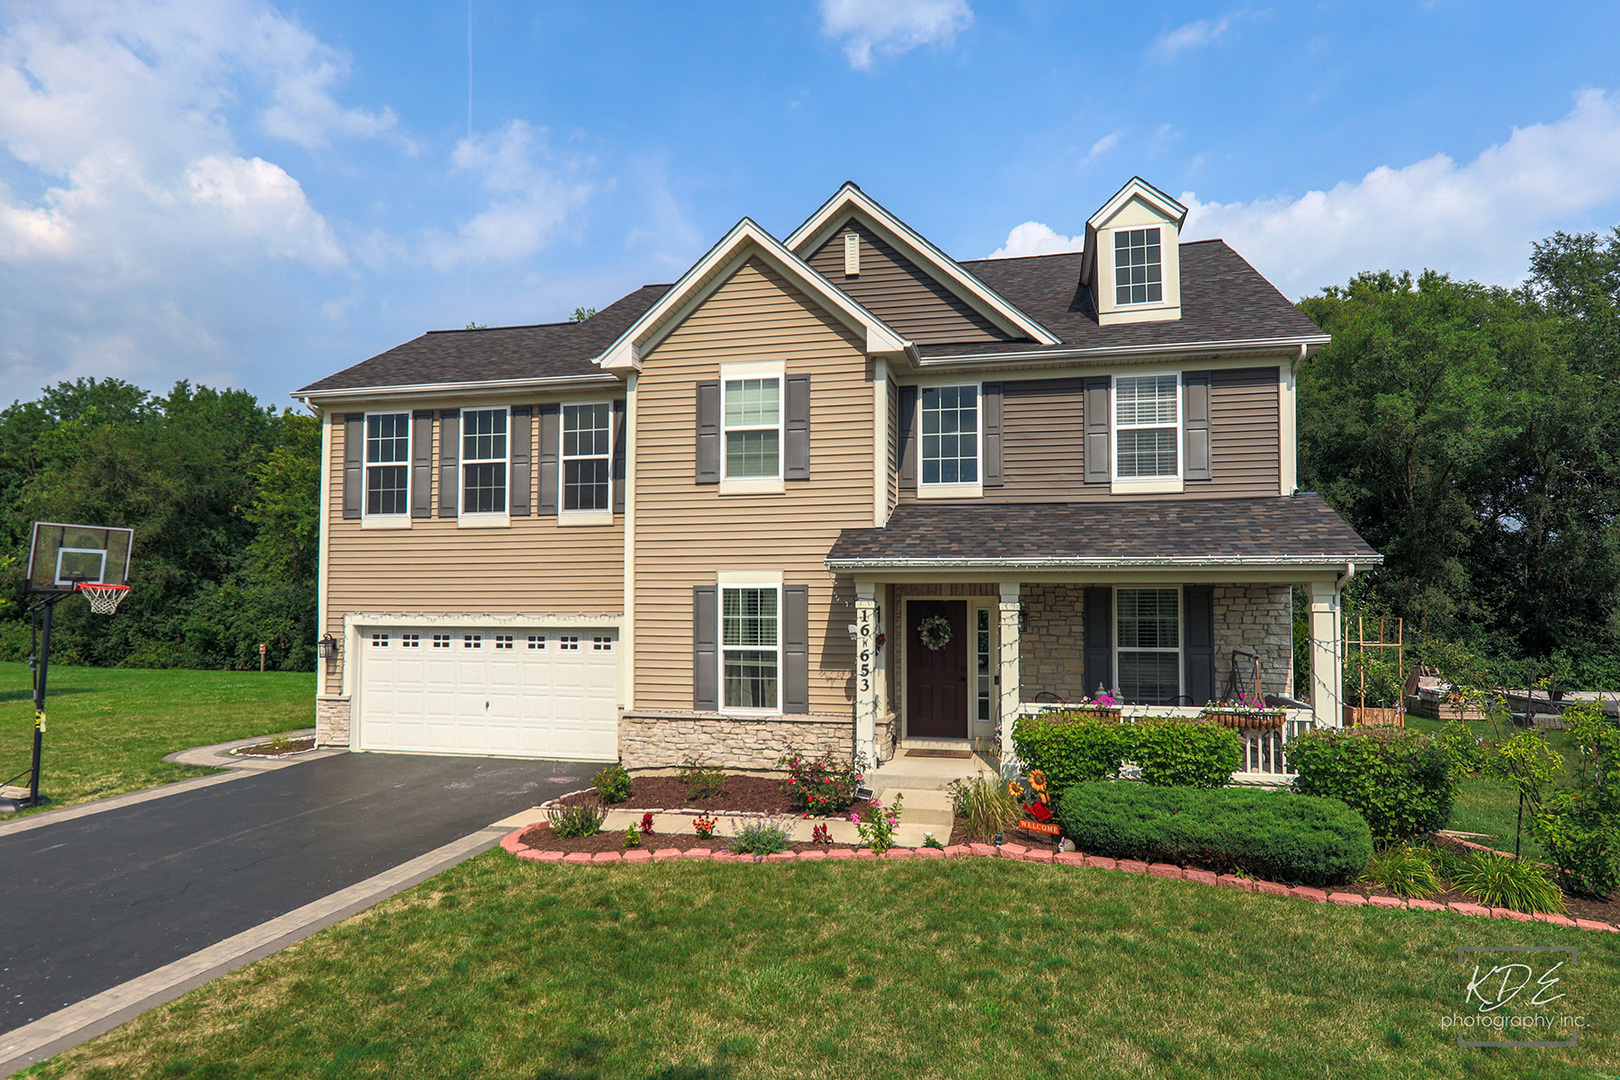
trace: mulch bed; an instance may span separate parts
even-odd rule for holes
[[[632,779],[630,797],[624,801],[612,804],[610,809],[621,810],[641,809],[672,810],[690,809],[705,812],[754,813],[797,817],[800,813],[789,800],[784,779],[727,775],[721,794],[707,798],[693,798],[687,785],[675,777],[638,776]],[[558,801],[563,804],[598,801],[594,792],[570,795]],[[861,799],[840,816],[847,818],[848,813],[862,811],[870,804]]]
[[[623,850],[624,831],[610,830],[589,837],[557,838],[547,824],[538,824],[525,831],[521,838],[524,844],[540,850],[593,853]],[[684,851],[695,848],[722,850],[729,848],[730,836],[717,834],[704,840],[691,833],[642,835],[639,848],[649,851],[671,848]],[[797,852],[838,848],[853,849],[856,845],[846,844],[823,845],[806,842],[797,842],[788,844],[786,849]]]
[[[314,749],[316,739],[313,735],[289,740],[279,747],[269,742],[241,748],[231,751],[234,756],[280,757]]]

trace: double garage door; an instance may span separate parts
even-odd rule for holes
[[[612,761],[618,758],[617,727],[619,661],[617,632],[603,628],[521,629],[414,627],[367,627],[360,637],[358,742],[362,750]]]

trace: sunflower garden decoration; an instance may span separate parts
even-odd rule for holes
[[[1051,798],[1047,778],[1041,769],[1033,769],[1029,771],[1027,787],[1016,779],[1009,782],[1008,790],[1023,815],[1017,823],[1019,829],[1055,836],[1060,834],[1060,827],[1052,822]],[[1028,801],[1024,801],[1027,793]]]

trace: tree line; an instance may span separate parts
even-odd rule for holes
[[[1367,272],[1298,303],[1334,340],[1297,372],[1300,487],[1317,490],[1387,558],[1384,566],[1358,574],[1350,588],[1350,610],[1404,617],[1421,656],[1442,660],[1477,682],[1552,678],[1563,684],[1620,690],[1620,463],[1615,454],[1620,418],[1620,228],[1608,235],[1558,233],[1534,246],[1526,282],[1510,290],[1432,273]],[[115,619],[94,618],[79,604],[59,606],[58,659],[101,665],[251,668],[263,641],[275,669],[311,670],[314,663],[320,431],[314,416],[264,405],[245,392],[178,384],[163,398],[117,379],[79,379],[0,411],[0,568],[18,582],[32,520],[128,525],[136,529],[135,588]],[[24,596],[0,585],[0,658],[21,658],[29,648]]]

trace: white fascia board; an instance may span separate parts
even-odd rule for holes
[[[606,370],[639,371],[643,353],[654,346],[678,320],[668,318],[728,275],[720,273],[742,262],[750,244],[779,271],[822,301],[824,307],[839,315],[850,327],[864,331],[866,352],[876,354],[915,353],[913,345],[844,293],[750,219],[745,216],[668,290],[663,297],[594,360]]]
[[[1088,227],[1093,230],[1111,218],[1133,197],[1140,197],[1158,212],[1175,223],[1179,230],[1187,215],[1188,208],[1138,176],[1134,176],[1087,220]]]
[[[1012,352],[965,354],[917,360],[915,365],[919,370],[950,369],[966,366],[1030,364],[1043,364],[1068,360],[1105,361],[1111,357],[1130,358],[1160,355],[1169,356],[1189,353],[1266,352],[1290,351],[1303,348],[1313,351],[1331,341],[1327,335],[1315,335],[1307,337],[1215,341],[1045,350],[1038,352]]]
[[[595,374],[527,379],[498,379],[469,382],[412,384],[370,387],[343,388],[293,393],[289,397],[316,408],[323,403],[360,399],[382,398],[461,397],[516,390],[523,391],[546,391],[576,388],[611,387],[623,383],[617,376]]]
[[[927,266],[946,281],[960,297],[1008,332],[1024,334],[1043,344],[1057,344],[1060,340],[1042,325],[983,283],[950,257],[851,183],[847,183],[790,237],[785,245],[804,259],[850,217],[858,214],[888,242]]]
[[[1225,568],[1294,570],[1303,569],[1336,570],[1350,564],[1360,567],[1382,565],[1383,556],[1362,554],[1337,556],[1211,557],[1121,557],[1111,558],[1083,557],[1039,559],[963,558],[918,559],[824,559],[828,570],[860,572],[924,570],[970,570],[1025,571],[1178,568],[1220,569]]]

